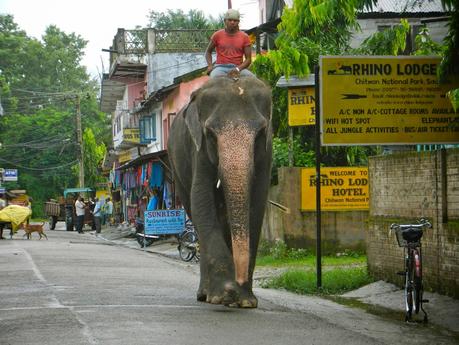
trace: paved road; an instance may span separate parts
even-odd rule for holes
[[[259,308],[254,310],[239,310],[197,302],[194,295],[198,284],[197,265],[185,263],[159,255],[110,244],[89,234],[80,235],[74,232],[48,231],[49,240],[24,240],[19,233],[11,240],[0,240],[0,344],[111,344],[220,344],[317,344],[458,344],[451,336],[440,333],[428,326],[410,325],[377,317],[357,309],[346,307],[316,297],[302,297],[279,291],[257,289],[256,293],[260,299]]]

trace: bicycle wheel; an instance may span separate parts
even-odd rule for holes
[[[420,305],[422,298],[422,283],[421,264],[419,252],[417,250],[413,250],[412,255],[413,267],[411,280],[412,282],[413,297],[414,309],[415,313],[418,314],[420,309]]]
[[[196,235],[192,232],[186,232],[181,236],[178,249],[179,251],[180,256],[183,261],[187,262],[192,260],[196,253],[196,248],[195,244],[197,239]]]
[[[413,263],[411,255],[411,252],[409,252],[407,260],[407,268],[405,276],[405,310],[406,312],[405,317],[405,321],[407,321],[411,320],[413,307],[413,291],[412,280],[414,268],[413,267]]]
[[[141,248],[151,246],[155,240],[154,239],[143,237],[145,236],[136,235],[136,239]]]

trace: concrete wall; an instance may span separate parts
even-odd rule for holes
[[[269,194],[269,199],[288,208],[289,214],[271,203],[267,205],[262,233],[262,238],[269,241],[280,239],[285,241],[291,247],[315,250],[316,240],[316,212],[301,212],[301,168],[289,168],[285,167],[278,170],[278,185],[271,187]],[[322,212],[322,246],[324,253],[341,251],[345,249],[364,249],[366,221],[368,217],[368,211],[343,211],[339,212]]]
[[[161,53],[149,54],[148,66],[147,70],[148,74],[147,78],[148,82],[148,87],[147,94],[149,95],[153,92],[172,84],[175,77],[180,76],[200,68],[207,66],[205,58],[204,52],[194,53],[182,53]]]
[[[428,217],[434,227],[425,231],[422,241],[423,247],[423,273],[426,288],[459,298],[459,149],[448,150],[418,153],[409,152],[371,158],[369,163],[370,181],[370,214],[366,239],[369,271],[376,278],[402,285],[402,279],[395,272],[403,270],[403,248],[398,247],[394,233],[389,233],[389,226],[394,222],[411,223],[421,217]]]
[[[191,80],[187,82],[183,82],[163,100],[163,114],[162,118],[163,126],[163,132],[164,138],[163,149],[167,149],[167,142],[169,134],[169,129],[176,115],[184,106],[188,104],[192,93],[199,88],[210,78],[206,75]]]

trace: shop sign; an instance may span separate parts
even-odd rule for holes
[[[288,88],[288,122],[289,126],[300,126],[315,125],[315,86],[306,86],[308,87],[294,88]]]
[[[182,233],[185,227],[185,213],[184,209],[171,209],[169,210],[165,210],[145,211],[144,216],[144,226],[145,234],[153,235],[174,234],[178,234]]]
[[[369,204],[368,167],[321,167],[321,176],[320,180],[321,192],[321,211],[342,211],[365,210],[369,210]],[[316,168],[303,168],[301,171],[301,210],[306,211],[316,211]]]
[[[3,177],[3,181],[18,181],[18,170],[16,169],[4,169]]]
[[[125,162],[132,160],[132,156],[130,151],[121,151],[118,155],[118,160],[120,164],[121,164]]]
[[[125,128],[123,131],[123,141],[131,143],[134,143],[139,144],[140,142],[140,132],[139,128]]]
[[[455,113],[446,94],[449,90],[459,87],[459,80],[448,80],[440,85],[437,76],[440,61],[439,57],[403,56],[353,56],[325,56],[320,58],[321,129],[323,145],[333,145],[424,144],[459,143],[459,114]]]

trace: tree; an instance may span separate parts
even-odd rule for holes
[[[207,19],[202,11],[190,9],[188,13],[186,13],[181,10],[169,10],[166,12],[162,12],[150,11],[148,18],[149,18],[149,22],[147,26],[150,27],[161,30],[176,29],[191,29],[195,30],[200,29],[217,29],[222,27],[223,23],[222,15],[217,19],[210,16]]]
[[[95,186],[99,183],[104,181],[104,178],[100,174],[100,164],[106,153],[106,147],[104,143],[98,144],[96,140],[95,136],[91,128],[86,128],[83,134],[84,152],[85,179],[85,183],[89,186]],[[78,171],[78,167],[73,167],[76,168],[76,174]]]
[[[89,149],[89,158],[85,160],[89,181],[96,180],[96,170],[100,160],[100,153],[105,144],[111,142],[111,132],[110,119],[98,109],[97,99],[98,89],[96,81],[91,79],[81,61],[87,41],[73,33],[67,34],[52,25],[47,28],[41,41],[27,36],[25,32],[19,29],[12,16],[0,14],[0,95],[4,114],[0,118],[0,142],[4,145],[0,150],[0,163],[3,168],[19,168],[19,188],[27,189],[35,201],[32,207],[37,208],[44,199],[61,195],[64,188],[76,186],[78,176],[72,166],[76,164],[78,151],[75,124],[77,94],[81,100],[82,127],[91,130],[92,136],[88,134],[84,139],[90,140]],[[34,215],[39,215],[42,210],[34,209]]]
[[[279,34],[275,42],[277,49],[256,58],[252,65],[253,70],[257,76],[269,81],[273,88],[273,98],[275,106],[273,110],[273,127],[274,135],[284,139],[288,134],[286,92],[274,86],[281,75],[288,77],[292,75],[305,76],[317,65],[320,55],[350,55],[354,54],[375,55],[396,55],[405,50],[406,36],[410,29],[408,23],[402,20],[400,25],[374,34],[365,40],[361,47],[354,50],[349,47],[350,31],[358,29],[357,12],[365,8],[371,8],[377,0],[294,0],[292,8],[284,8],[281,24],[278,26]],[[325,149],[323,160],[327,165],[346,164],[352,165],[365,163],[367,155],[372,153],[376,148],[369,147],[358,149],[348,147],[346,148],[329,148]],[[446,0],[442,3],[451,10],[451,17],[450,30],[446,40],[452,48],[448,48],[450,53],[450,60],[456,62],[447,69],[451,72],[451,66],[458,66],[458,35],[454,35],[458,29],[457,9],[453,0]],[[301,127],[296,130],[302,139],[302,143],[309,143],[313,147],[314,132],[309,127]],[[444,52],[443,48],[426,43],[423,49],[428,49],[432,52]],[[456,90],[449,93],[451,100],[459,99],[459,92]],[[417,2],[426,0],[414,0]]]

